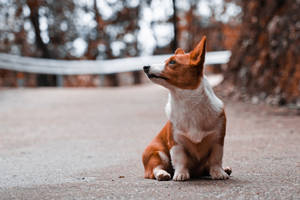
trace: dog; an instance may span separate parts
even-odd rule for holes
[[[226,117],[223,103],[215,94],[207,79],[204,75],[204,65],[206,49],[206,36],[204,36],[194,49],[190,53],[185,53],[182,49],[178,48],[173,56],[169,58],[162,64],[155,64],[143,67],[144,72],[152,82],[161,85],[169,90],[168,101],[165,108],[168,120],[164,127],[145,149],[142,158],[145,172],[143,177],[160,181],[164,181],[172,179],[175,181],[184,181],[194,177],[209,175],[213,179],[228,179],[231,173],[231,167],[223,169],[222,165],[223,149],[226,130]]]

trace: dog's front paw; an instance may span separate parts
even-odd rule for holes
[[[188,170],[183,170],[179,171],[175,171],[175,173],[173,177],[173,180],[176,181],[184,181],[190,179],[190,175]]]
[[[211,179],[218,180],[224,180],[229,178],[229,176],[221,167],[215,166],[217,167],[213,167],[209,170],[211,171],[209,172],[211,177],[213,178]]]
[[[156,172],[158,173],[155,174],[155,178],[159,181],[167,181],[171,179],[171,175],[167,172],[164,170],[160,170]]]

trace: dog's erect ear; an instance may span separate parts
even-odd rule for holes
[[[196,47],[190,52],[191,64],[195,66],[201,66],[203,65],[205,60],[206,44],[206,36],[203,36],[202,40],[198,43]]]
[[[177,48],[175,52],[175,56],[177,54],[185,54],[184,50],[180,48]]]

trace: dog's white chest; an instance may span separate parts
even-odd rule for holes
[[[205,119],[202,118],[201,114],[197,112],[193,112],[189,114],[187,113],[177,113],[176,111],[171,113],[170,118],[171,123],[172,121],[173,128],[173,132],[175,141],[179,138],[178,135],[182,135],[189,139],[192,142],[196,144],[201,142],[206,136],[213,132],[212,130],[206,131],[205,129],[209,122],[205,122]]]
[[[174,92],[169,94],[169,98],[166,107],[166,112],[169,119],[172,122],[174,138],[176,141],[177,135],[183,135],[187,138],[194,143],[200,143],[204,137],[212,133],[219,128],[219,122],[218,117],[220,113],[223,109],[223,104],[221,100],[216,97],[206,79],[204,78],[203,82],[198,89],[194,90],[181,90],[179,89]]]

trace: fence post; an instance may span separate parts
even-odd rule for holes
[[[133,71],[132,75],[133,73],[133,84],[141,84],[141,75],[140,71]]]
[[[56,77],[56,83],[57,87],[63,87],[64,82],[63,84],[64,81],[63,78],[63,75],[59,74],[57,74]]]
[[[105,82],[105,75],[103,74],[99,74],[99,86],[104,86]]]
[[[24,73],[22,72],[17,72],[17,87],[24,87]]]

